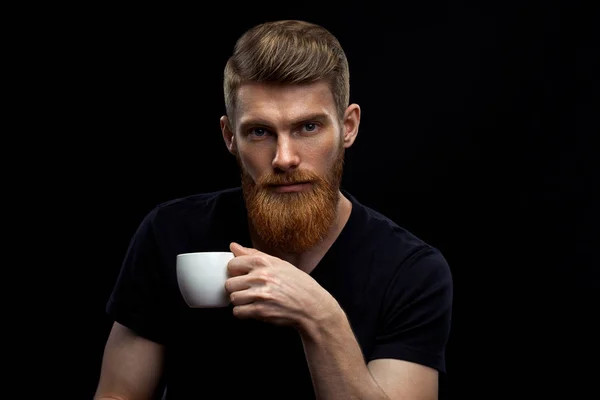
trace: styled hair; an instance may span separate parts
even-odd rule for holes
[[[224,71],[224,95],[226,111],[232,124],[236,107],[236,94],[241,85],[251,82],[259,82],[283,84],[302,84],[322,80],[328,83],[336,105],[338,116],[341,120],[349,103],[349,69],[346,56],[337,38],[323,27],[309,22],[293,20],[284,20],[262,23],[252,28],[242,35],[236,42],[232,56],[228,59]]]

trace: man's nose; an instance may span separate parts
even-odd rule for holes
[[[272,162],[272,167],[275,169],[279,169],[285,171],[296,168],[300,162],[300,158],[297,151],[295,147],[292,139],[283,135],[279,135],[277,139],[277,147],[276,154]]]

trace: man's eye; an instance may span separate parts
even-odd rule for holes
[[[313,131],[317,129],[317,125],[314,123],[307,123],[309,124],[305,124],[305,130],[311,132],[309,131]]]
[[[250,134],[255,135],[253,136],[261,137],[265,135],[266,135],[267,132],[266,129],[262,128],[254,128],[250,130]]]

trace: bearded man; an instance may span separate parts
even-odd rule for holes
[[[212,392],[218,398],[301,399],[437,399],[439,373],[445,373],[445,349],[450,327],[452,300],[452,281],[449,267],[441,252],[362,203],[341,187],[345,150],[354,144],[359,129],[361,108],[349,100],[349,72],[347,60],[338,40],[323,27],[303,21],[275,21],[253,27],[238,40],[223,73],[226,113],[219,122],[226,147],[234,155],[241,170],[241,187],[194,195],[160,204],[145,217],[132,240],[106,311],[115,321],[105,349],[96,399],[150,399],[158,393],[169,399],[198,399]],[[187,306],[176,283],[175,260],[178,254],[209,251],[230,251],[234,255],[227,265],[228,277],[224,287],[230,301],[227,307],[199,308]]]

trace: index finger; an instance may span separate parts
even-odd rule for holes
[[[248,273],[253,269],[252,264],[249,259],[249,256],[239,256],[230,260],[227,265],[227,271],[229,276],[232,277],[237,276],[244,275]]]

